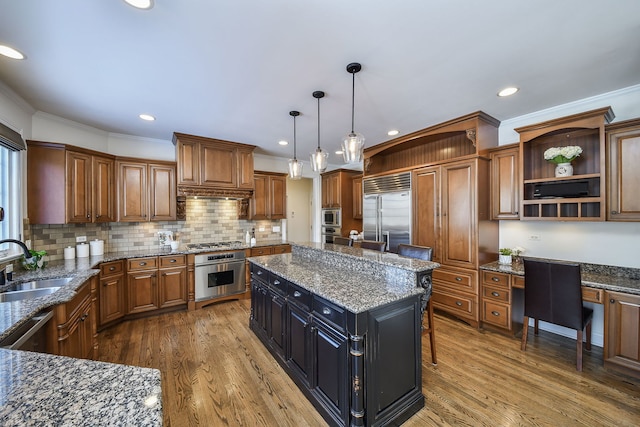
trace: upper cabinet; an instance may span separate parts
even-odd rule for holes
[[[596,221],[605,219],[605,126],[614,116],[610,107],[604,108],[515,129],[520,135],[520,163],[523,181],[520,220],[555,220]],[[556,176],[556,165],[546,160],[543,155],[548,148],[560,148],[566,146],[578,146],[582,148],[582,154],[572,162],[573,174],[569,176]]]
[[[361,183],[362,174],[358,171],[343,169],[339,169],[321,174],[322,208],[341,209],[341,231],[343,235],[348,235],[351,230],[362,231],[362,213],[358,216],[355,210],[362,206],[362,191],[358,192],[354,191],[354,178],[360,178]],[[355,196],[359,198],[360,202],[359,204],[354,200]]]
[[[28,141],[27,166],[28,173],[27,186],[27,196],[29,223],[38,224],[90,223],[115,221],[116,206],[115,191],[115,158],[109,155],[62,144],[33,141]]]
[[[253,152],[255,146],[186,134],[174,133],[173,143],[175,144],[178,176],[177,183],[179,195],[191,196],[250,198],[254,187],[253,175],[254,171]]]
[[[508,219],[519,219],[520,198],[519,197],[520,186],[519,167],[519,148],[518,144],[507,145],[490,151],[491,169],[490,181],[491,189],[491,219],[495,220]]]
[[[363,216],[363,189],[362,174],[358,174],[352,178],[352,184],[353,206],[353,218],[356,219],[362,220]]]
[[[253,178],[255,187],[254,194],[250,202],[250,208],[251,212],[250,219],[264,219],[273,220],[286,218],[286,174],[263,172],[256,171]]]
[[[606,129],[607,175],[607,220],[614,221],[640,221],[640,198],[636,192],[640,187],[640,140],[640,119],[635,119],[608,125]]]

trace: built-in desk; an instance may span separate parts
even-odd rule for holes
[[[584,301],[604,305],[604,365],[640,378],[640,338],[638,334],[640,327],[640,269],[581,263],[582,293]],[[481,266],[481,327],[513,335],[518,334],[522,328],[525,280],[523,262],[515,262],[505,265],[493,262]]]

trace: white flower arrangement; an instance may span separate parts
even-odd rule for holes
[[[581,147],[577,146],[567,146],[563,147],[554,147],[547,149],[544,153],[544,159],[556,164],[563,163],[570,163],[574,159],[580,155],[583,151]]]
[[[519,246],[517,246],[512,249],[512,255],[516,256],[516,257],[521,255],[521,254],[525,252],[525,249]]]

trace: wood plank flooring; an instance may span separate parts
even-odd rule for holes
[[[540,337],[530,337],[526,352],[520,352],[520,341],[487,331],[479,331],[459,321],[437,313],[435,323],[439,366],[431,365],[429,340],[423,339],[423,389],[426,406],[402,426],[640,426],[640,381],[602,368],[602,349],[597,347],[585,353],[583,373],[575,371],[575,341],[541,331]],[[161,369],[162,375],[164,425],[169,426],[326,426],[325,422],[249,329],[248,324],[250,300],[226,302],[190,312],[179,312],[126,322],[99,333],[100,360]]]

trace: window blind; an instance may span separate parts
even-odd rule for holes
[[[8,149],[14,151],[26,150],[26,145],[24,140],[21,135],[4,124],[0,123],[0,146],[6,147]]]

